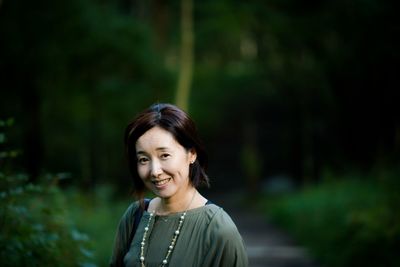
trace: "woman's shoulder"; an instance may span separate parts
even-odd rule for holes
[[[221,211],[224,210],[221,207],[213,203],[210,203],[205,205],[202,210],[204,214],[205,215],[211,219],[213,219],[213,217]]]
[[[209,210],[213,212],[212,220],[209,222],[207,233],[204,237],[208,246],[207,253],[204,259],[203,266],[248,266],[248,259],[243,239],[230,215],[221,207],[214,205],[210,205]]]
[[[126,209],[122,216],[121,221],[124,222],[130,223],[131,222],[134,220],[134,215],[136,211],[140,206],[140,205],[139,201],[133,201],[133,202],[129,204],[129,205]]]
[[[210,219],[209,221],[209,225],[210,231],[217,233],[226,233],[224,232],[231,233],[232,231],[236,232],[238,231],[236,226],[231,217],[223,208],[215,204],[211,204],[207,205],[207,210],[206,215],[207,213]]]
[[[139,201],[134,201],[130,203],[125,212],[125,214],[129,213],[133,213],[138,209],[140,205]]]
[[[213,244],[218,247],[223,247],[225,246],[231,248],[234,252],[238,247],[239,251],[243,249],[243,240],[241,235],[236,225],[229,214],[221,207],[213,204],[208,207],[210,214],[212,214],[212,217],[208,224],[206,233],[206,238]]]

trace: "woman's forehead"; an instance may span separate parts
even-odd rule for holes
[[[179,144],[171,133],[164,129],[156,126],[150,129],[141,136],[138,139],[136,143],[136,149],[137,151],[142,150],[163,150],[170,149],[178,145],[179,147]]]

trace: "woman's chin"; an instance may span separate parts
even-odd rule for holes
[[[160,189],[159,188],[155,188],[153,187],[151,191],[157,196],[161,198],[166,199],[170,198],[173,194],[172,190],[170,189],[173,189],[168,187]]]

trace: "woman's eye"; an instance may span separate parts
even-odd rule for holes
[[[162,153],[164,154],[161,154],[161,158],[164,159],[166,159],[170,157],[170,154],[166,153]]]
[[[143,164],[144,164],[149,160],[146,158],[139,158],[138,161],[138,163]]]

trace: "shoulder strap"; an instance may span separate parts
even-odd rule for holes
[[[139,224],[144,211],[145,209],[146,211],[148,207],[150,202],[150,199],[144,199],[144,208],[140,205],[136,210],[134,213],[134,221],[132,230],[130,233],[129,237],[127,250],[129,250],[129,247],[131,243],[136,232],[137,228]]]

